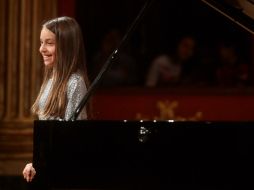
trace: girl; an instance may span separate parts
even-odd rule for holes
[[[40,40],[41,44],[39,50],[42,56],[45,67],[44,78],[40,91],[36,100],[32,107],[32,112],[37,115],[40,120],[49,120],[53,119],[62,120],[68,120],[84,96],[87,90],[88,80],[86,72],[85,53],[82,34],[79,26],[73,18],[67,17],[60,17],[48,21],[43,24],[40,36]],[[23,175],[27,182],[32,181],[36,172],[31,163],[28,163],[23,170]],[[79,115],[78,119],[87,119],[87,113],[85,107]]]

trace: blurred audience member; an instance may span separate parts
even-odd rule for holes
[[[190,86],[206,87],[210,86],[214,86],[216,82],[216,71],[217,67],[216,63],[214,59],[215,55],[214,48],[210,47],[206,45],[201,48],[200,49],[198,53],[198,57],[193,64],[186,75],[187,79],[185,79],[186,84]]]
[[[128,52],[122,49],[118,53],[118,55],[115,61],[112,66],[107,72],[105,78],[103,79],[102,86],[106,86],[129,85],[134,83],[136,81],[135,66],[135,62]],[[92,72],[94,76],[91,78],[94,78],[98,73],[103,65],[106,61],[110,55],[119,45],[122,39],[122,37],[121,32],[117,29],[111,29],[111,30],[107,32],[102,40],[99,51],[96,54],[92,62],[93,62],[93,67]]]
[[[248,85],[250,81],[249,70],[249,66],[246,62],[245,64],[237,51],[237,50],[235,45],[230,43],[221,43],[218,47],[218,68],[216,73],[217,81],[218,85],[230,87],[242,85]]]
[[[148,71],[146,82],[146,86],[150,87],[161,86],[176,84],[180,83],[183,78],[182,77],[183,73],[186,73],[191,62],[195,52],[196,40],[191,36],[183,36],[178,43],[174,53],[172,55],[164,54],[160,55],[153,60],[150,67]]]

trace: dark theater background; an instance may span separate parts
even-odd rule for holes
[[[93,120],[158,120],[197,121],[253,121],[254,99],[254,91],[253,48],[254,36],[241,27],[212,9],[200,0],[156,0],[151,6],[124,47],[119,52],[117,59],[112,66],[93,95],[91,102],[93,106]],[[39,35],[42,22],[50,18],[64,15],[74,17],[80,24],[84,37],[89,79],[93,81],[103,64],[111,53],[119,44],[125,33],[146,0],[18,0],[1,0],[0,5],[0,144],[0,190],[15,189],[23,190],[28,188],[22,176],[22,170],[26,163],[32,160],[33,117],[30,112],[30,108],[38,92],[41,82],[43,66],[38,50],[39,46]],[[177,67],[172,68],[164,67],[168,60],[178,60]],[[170,71],[164,75],[158,71],[161,67]],[[178,61],[179,52],[183,52],[184,61]],[[186,39],[185,43],[181,44]]]

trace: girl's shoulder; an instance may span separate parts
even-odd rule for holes
[[[70,77],[68,81],[67,91],[67,95],[68,97],[72,95],[74,92],[79,93],[83,92],[82,93],[86,91],[86,85],[82,75],[79,73],[73,73]]]
[[[73,85],[80,83],[84,83],[84,80],[81,74],[77,72],[75,73],[73,73],[70,77],[68,81],[68,86]]]

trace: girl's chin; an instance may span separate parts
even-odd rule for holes
[[[51,62],[44,62],[44,65],[47,67],[52,67],[53,65],[53,63]]]

